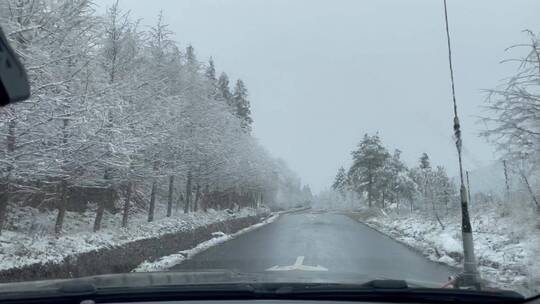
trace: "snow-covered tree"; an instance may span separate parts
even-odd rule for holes
[[[232,97],[233,98],[233,102],[236,108],[236,114],[240,120],[243,128],[248,132],[251,130],[251,125],[253,121],[251,117],[251,113],[250,104],[248,98],[247,88],[245,87],[244,82],[240,79],[238,79],[235,86]]]
[[[380,172],[380,177],[377,179],[376,186],[382,194],[381,201],[383,208],[386,200],[393,204],[399,204],[400,201],[410,201],[412,189],[411,188],[411,184],[408,178],[407,169],[405,165],[401,160],[401,152],[399,149],[395,149],[393,154],[385,159],[383,166]]]
[[[228,75],[224,72],[222,72],[219,77],[218,80],[217,85],[220,96],[220,98],[223,102],[229,106],[229,111],[230,109],[231,113],[235,113],[236,112],[236,108],[233,102],[233,99],[232,94],[230,88],[230,83]]]
[[[383,193],[381,187],[376,187],[379,185],[380,173],[383,168],[386,161],[390,156],[388,152],[381,142],[380,138],[377,134],[372,136],[365,134],[363,139],[358,145],[358,149],[352,152],[353,159],[353,163],[348,173],[348,178],[351,182],[354,191],[361,195],[366,192],[369,207],[371,207],[374,201],[379,201]]]
[[[345,191],[347,191],[348,181],[346,172],[344,168],[345,167],[340,167],[334,179],[334,181],[332,185],[332,189],[337,192],[344,196],[345,195]]]
[[[495,144],[504,159],[513,165],[509,165],[521,179],[537,209],[540,210],[540,193],[537,189],[540,182],[540,133],[540,36],[528,30],[524,32],[528,35],[529,41],[509,48],[525,48],[527,52],[525,56],[521,58],[507,60],[506,62],[519,62],[518,72],[507,80],[496,89],[490,90],[486,103],[487,115],[482,119],[487,129],[481,134]]]

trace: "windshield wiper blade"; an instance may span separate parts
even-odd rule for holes
[[[410,287],[405,280],[373,280],[360,284],[300,284],[287,287],[288,297],[298,299],[311,298],[322,300],[366,301],[389,302],[423,302],[427,303],[440,302],[483,303],[521,303],[525,298],[517,292],[501,290],[491,291],[482,291],[467,289],[434,288],[418,287]],[[285,294],[284,289],[280,293]]]

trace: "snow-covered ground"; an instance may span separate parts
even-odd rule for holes
[[[67,212],[64,225],[63,233],[58,237],[53,234],[56,212],[41,212],[36,209],[28,207],[20,207],[9,210],[8,228],[4,230],[0,236],[0,270],[13,268],[40,262],[61,262],[67,257],[101,248],[121,245],[127,243],[142,239],[151,238],[165,234],[192,230],[199,227],[229,219],[246,217],[270,212],[268,209],[259,209],[245,208],[233,213],[227,210],[189,213],[179,213],[169,218],[159,215],[155,221],[148,223],[146,213],[142,211],[133,213],[130,218],[128,228],[121,228],[121,215],[106,213],[103,219],[101,230],[96,233],[92,232],[95,211],[89,210],[83,213]]]
[[[163,257],[156,261],[146,261],[137,267],[133,272],[139,272],[162,271],[180,263],[187,259],[191,258],[197,254],[206,250],[211,247],[215,246],[235,238],[240,235],[254,230],[273,222],[279,217],[279,214],[273,214],[272,216],[261,222],[240,230],[237,232],[229,235],[222,232],[214,232],[214,238],[199,244],[195,247],[190,249],[181,251],[177,253]]]
[[[471,209],[472,222],[476,256],[482,277],[496,286],[517,291],[524,294],[537,294],[540,290],[540,229],[535,213],[521,212],[517,214],[500,212],[501,208],[486,208],[486,206],[476,206]],[[444,230],[429,211],[417,211],[412,213],[401,210],[401,212],[391,211],[368,212],[369,216],[361,215],[361,220],[372,227],[420,251],[431,260],[455,266],[461,266],[462,256],[461,225],[460,212],[454,212],[442,218]]]

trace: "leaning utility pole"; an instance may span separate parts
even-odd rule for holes
[[[444,0],[444,8],[449,64],[454,113],[453,126],[459,163],[460,181],[460,193],[462,217],[462,235],[464,258],[463,274],[459,275],[459,279],[456,283],[456,287],[472,287],[480,289],[480,276],[477,270],[473,243],[472,228],[469,216],[467,190],[465,186],[462,159],[462,139],[458,115],[453,71],[451,47],[448,21],[447,2],[448,1]]]

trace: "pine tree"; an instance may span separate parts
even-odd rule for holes
[[[216,72],[213,59],[211,56],[209,59],[208,65],[205,71],[205,75],[208,80],[212,83],[215,84],[217,81],[216,76]]]
[[[382,193],[382,189],[377,187],[378,181],[380,177],[380,173],[384,166],[385,162],[389,157],[389,153],[382,144],[378,134],[371,136],[365,134],[363,139],[359,144],[357,150],[352,152],[353,159],[353,163],[349,171],[348,175],[353,184],[354,190],[360,195],[366,192],[368,199],[368,204],[370,208],[374,201],[379,199]]]
[[[424,170],[431,169],[430,159],[429,158],[428,154],[424,152],[419,159],[420,164],[419,165],[420,169]]]
[[[234,91],[232,98],[233,98],[233,103],[236,109],[236,114],[238,118],[239,118],[241,122],[242,128],[248,132],[251,130],[251,125],[253,121],[251,117],[250,118],[251,113],[249,100],[247,98],[247,90],[242,80],[238,79],[235,86]]]
[[[381,201],[383,207],[386,199],[391,203],[398,203],[401,197],[407,197],[410,192],[410,183],[407,182],[406,178],[407,174],[406,173],[407,169],[405,165],[401,160],[401,152],[399,149],[395,149],[391,157],[386,158],[378,180],[376,186],[382,194]]]
[[[190,73],[194,73],[198,72],[199,68],[199,64],[197,60],[193,46],[190,45],[186,47],[186,66],[189,74]]]
[[[304,201],[307,203],[311,203],[313,199],[313,195],[309,185],[304,185],[302,189],[302,193]]]
[[[235,107],[233,103],[233,99],[232,94],[230,90],[229,83],[229,79],[226,73],[222,72],[219,77],[217,82],[218,92],[221,96],[219,98],[225,102],[229,107],[231,113],[235,113]]]
[[[332,187],[333,190],[337,191],[343,195],[347,185],[347,177],[345,169],[342,167],[340,167],[333,182]]]
[[[417,184],[421,195],[421,199],[423,202],[423,206],[427,205],[433,196],[432,190],[433,186],[433,174],[429,157],[427,153],[423,153],[419,159],[418,167],[415,171],[415,181]]]

